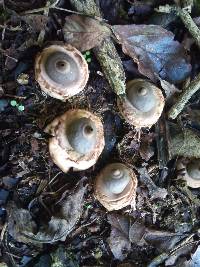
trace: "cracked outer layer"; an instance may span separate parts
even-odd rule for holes
[[[133,170],[129,168],[125,165],[121,163],[114,163],[106,166],[100,173],[96,178],[95,183],[95,196],[98,200],[108,211],[117,210],[121,209],[129,205],[131,205],[134,210],[135,208],[135,203],[137,183],[137,179],[136,175]]]
[[[154,97],[154,101],[149,102],[149,107],[152,107],[147,111],[145,112],[138,109],[134,106],[133,105],[134,101],[131,103],[127,96],[126,96],[122,98],[118,99],[118,107],[120,111],[120,112],[126,121],[130,124],[135,126],[136,128],[149,127],[156,123],[160,116],[163,110],[165,101],[162,93],[161,90],[151,83],[145,80],[141,79],[135,79],[128,82],[126,91],[127,95],[131,95],[127,91],[133,87],[140,88],[144,88],[148,91],[150,90]],[[143,107],[147,110],[146,106]],[[141,103],[140,105],[137,106],[141,106]]]
[[[86,61],[80,52],[75,48],[68,44],[64,44],[60,45],[54,44],[43,49],[42,52],[37,55],[35,62],[35,78],[39,84],[42,90],[49,95],[55,98],[65,101],[69,98],[77,94],[84,89],[89,77],[88,65]]]
[[[46,127],[45,131],[53,136],[49,141],[49,149],[51,157],[54,162],[63,172],[67,172],[72,167],[75,171],[88,169],[95,164],[99,157],[103,149],[105,144],[104,137],[103,126],[100,118],[88,111],[80,109],[75,109],[73,110],[69,110],[59,117],[55,119]],[[67,137],[67,130],[73,121],[81,119],[84,118],[90,120],[95,126],[96,142],[89,153],[83,154],[79,153],[71,146],[69,141]]]

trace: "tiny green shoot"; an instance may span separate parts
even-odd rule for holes
[[[90,51],[86,51],[83,55],[87,62],[90,63],[92,60],[91,56],[91,52]]]
[[[19,105],[18,108],[19,111],[24,111],[24,109],[25,109],[23,105]]]
[[[18,105],[16,100],[11,100],[10,103],[12,107],[13,105],[13,107]]]
[[[16,107],[18,110],[19,111],[21,112],[25,110],[25,107],[21,104],[19,104],[16,100],[12,100],[11,99],[10,104],[12,107]]]

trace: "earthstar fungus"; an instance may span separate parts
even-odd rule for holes
[[[37,56],[35,62],[35,78],[44,92],[53,97],[64,101],[69,98],[77,94],[82,90],[83,90],[87,82],[89,75],[88,69],[88,65],[86,61],[80,52],[74,47],[68,44],[52,44],[41,51]]]
[[[126,94],[124,98],[118,99],[118,106],[121,113],[125,120],[129,123],[137,128],[146,127],[150,127],[157,122],[163,110],[164,106],[164,98],[161,90],[154,85],[150,82],[146,80],[142,79],[135,79],[128,82],[126,88]]]
[[[117,210],[130,205],[135,209],[135,203],[137,183],[137,179],[136,175],[132,169],[121,163],[114,163],[106,166],[95,179],[95,196],[98,200],[108,211]]]
[[[177,164],[177,170],[179,171],[183,171],[183,173],[179,174],[178,177],[186,181],[187,186],[191,187],[192,188],[200,188],[200,159],[191,159],[185,158],[187,159],[180,159]]]
[[[76,109],[70,110],[55,119],[46,127],[45,131],[52,135],[49,142],[49,148],[50,154],[55,164],[64,172],[66,172],[72,167],[75,171],[88,169],[95,164],[103,149],[105,144],[103,126],[99,117],[95,115],[88,111],[80,109]]]

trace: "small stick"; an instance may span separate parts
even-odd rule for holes
[[[199,48],[200,48],[200,31],[196,24],[195,23],[187,10],[187,7],[183,8],[182,8],[175,6],[166,5],[164,6],[159,6],[159,8],[158,9],[154,9],[158,12],[165,13],[169,13],[174,12],[180,17],[185,26],[188,30],[194,39]]]
[[[173,105],[169,111],[168,116],[171,119],[175,119],[183,109],[185,105],[196,91],[200,89],[200,72],[195,78],[189,85],[179,96],[177,102]]]
[[[83,13],[74,11],[72,10],[67,9],[55,6],[55,4],[51,4],[53,5],[50,5],[36,9],[26,11],[21,14],[22,15],[27,15],[41,12],[48,11],[50,9],[54,9],[62,11],[76,14],[80,15],[84,15]]]
[[[161,6],[155,11],[167,13],[174,12],[180,17],[186,28],[187,28],[194,39],[199,48],[200,48],[200,31],[199,29],[191,17],[188,11],[187,10],[187,6],[186,8],[182,8],[175,6],[171,6],[167,5],[165,6]],[[174,119],[176,118],[183,109],[185,105],[192,96],[200,87],[200,75],[199,73],[196,77],[182,93],[179,97],[177,102],[173,105],[168,114],[169,118]]]

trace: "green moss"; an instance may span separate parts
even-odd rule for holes
[[[200,158],[200,137],[190,129],[185,129],[181,131],[179,128],[179,132],[176,133],[171,136],[170,140],[169,147],[171,158],[175,156],[181,156],[190,158],[194,157],[195,158]]]

